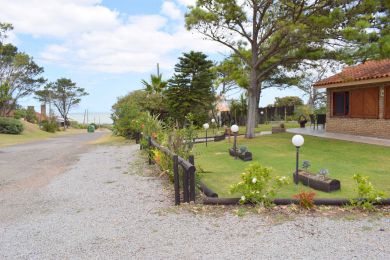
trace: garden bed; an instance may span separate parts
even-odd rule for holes
[[[312,162],[312,171],[317,172],[323,168],[328,169],[331,178],[339,180],[342,185],[342,189],[331,193],[316,191],[316,198],[327,198],[331,199],[340,198],[350,199],[356,197],[356,185],[352,175],[359,173],[369,176],[375,187],[380,190],[390,191],[390,160],[390,149],[386,147],[336,140],[327,139],[309,136],[305,136],[305,143],[300,150],[300,161],[307,160]],[[262,165],[273,168],[272,175],[277,176],[287,176],[290,180],[290,184],[282,189],[278,194],[279,198],[290,199],[302,189],[310,189],[302,184],[294,185],[291,175],[295,168],[295,148],[291,143],[292,134],[286,133],[275,135],[268,135],[251,139],[237,138],[238,146],[250,146],[254,161],[259,161]],[[232,146],[232,141],[225,140],[217,143],[210,143],[208,147],[201,145],[195,145],[195,155],[197,164],[208,174],[202,174],[202,181],[211,189],[218,194],[220,198],[227,197],[240,197],[240,194],[230,194],[230,186],[240,181],[240,175],[249,164],[240,160],[232,160],[226,153],[226,149]]]

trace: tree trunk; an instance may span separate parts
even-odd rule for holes
[[[256,69],[252,67],[251,72],[251,78],[250,87],[248,90],[248,110],[247,115],[246,134],[246,138],[254,138],[255,136],[256,119],[256,115],[258,108],[258,85]]]

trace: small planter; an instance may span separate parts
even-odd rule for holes
[[[308,186],[316,190],[318,190],[326,192],[330,192],[338,190],[341,188],[340,181],[335,179],[331,179],[326,177],[322,178],[315,175],[309,172],[304,171],[299,169],[298,174],[298,181],[299,181],[306,186]]]
[[[272,127],[272,134],[279,133],[285,133],[286,132],[286,128],[278,127]]]
[[[236,156],[236,152],[237,153],[237,157],[244,161],[251,161],[252,159],[252,153],[247,151],[248,152],[242,153],[241,153],[238,151],[235,152],[233,148],[230,148],[229,150],[229,154],[234,157]]]
[[[301,128],[305,128],[305,124],[308,122],[306,117],[304,115],[300,115],[298,119],[298,123],[299,123]]]

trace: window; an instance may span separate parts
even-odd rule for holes
[[[333,95],[333,115],[336,116],[345,116],[349,114],[349,92],[334,92]]]

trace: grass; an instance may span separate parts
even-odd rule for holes
[[[352,178],[354,174],[358,173],[369,176],[371,181],[377,189],[386,191],[390,197],[390,148],[386,147],[320,138],[305,135],[305,142],[300,151],[300,163],[304,160],[309,160],[312,165],[308,171],[317,172],[323,167],[329,170],[329,177],[339,179],[341,183],[341,190],[330,193],[315,191],[318,198],[356,198],[355,184]],[[197,168],[204,171],[202,179],[211,189],[218,193],[220,197],[236,197],[240,194],[229,194],[230,185],[240,181],[240,175],[250,163],[236,160],[228,155],[228,148],[232,146],[233,139],[214,143],[209,143],[207,149],[203,143],[195,146],[195,160]],[[297,194],[301,189],[311,190],[305,186],[293,184],[292,175],[295,169],[295,149],[291,143],[292,134],[285,133],[262,136],[252,139],[238,138],[238,146],[245,145],[253,154],[253,161],[259,161],[263,166],[272,167],[274,176],[286,176],[290,178],[291,183],[279,192],[278,198],[291,198],[293,194]]]
[[[73,134],[85,132],[87,130],[75,129],[67,129],[66,131],[62,131],[54,133],[50,133],[43,131],[39,129],[38,125],[26,122],[27,121],[20,121],[22,122],[24,126],[24,130],[22,134],[18,135],[2,134],[0,134],[0,147],[30,142],[34,141],[41,140],[53,137],[65,135],[69,134]]]
[[[255,133],[258,133],[266,131],[271,131],[272,127],[279,126],[281,122],[271,122],[273,123],[265,124],[259,124],[255,129]],[[299,124],[297,122],[293,121],[291,122],[283,122],[286,128],[299,128]],[[204,129],[200,129],[196,132],[198,133],[198,137],[204,137],[205,135],[205,131]],[[217,128],[214,129],[214,134],[220,134],[224,133],[224,128],[215,129]],[[246,126],[240,126],[239,129],[239,134],[245,134],[246,130]],[[210,129],[208,131],[208,136],[213,136],[213,130],[210,125]]]

